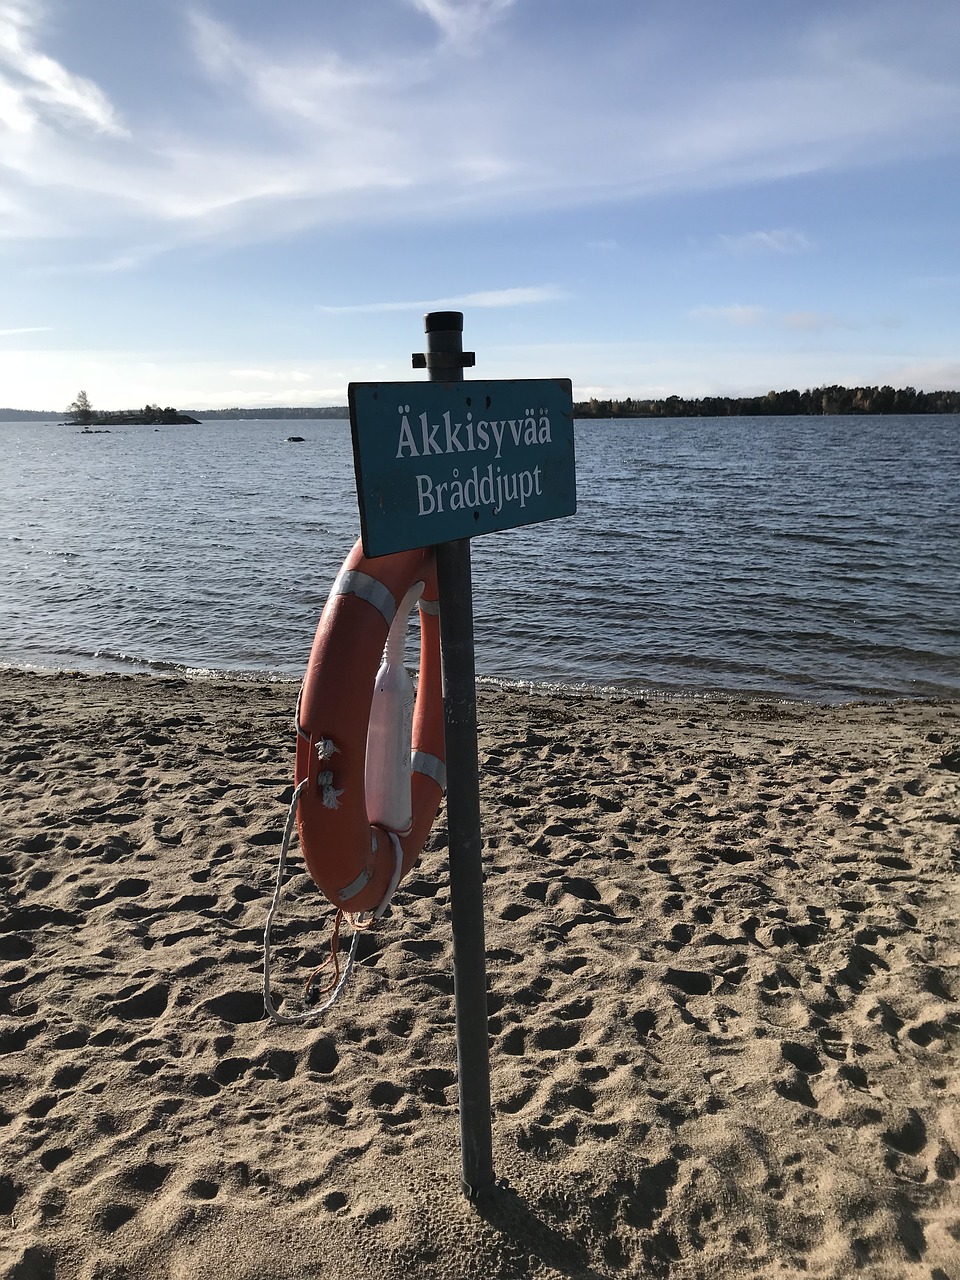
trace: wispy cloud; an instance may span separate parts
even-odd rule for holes
[[[508,10],[515,4],[517,0],[411,0],[412,6],[432,19],[438,27],[446,40],[453,44],[462,45],[475,41]]]
[[[397,72],[397,65],[372,59],[369,63],[350,61],[329,49],[307,48],[298,53],[292,50],[282,57],[271,56],[261,46],[244,40],[227,24],[199,11],[188,14],[192,50],[200,66],[214,82],[228,84],[248,94],[262,107],[281,116],[301,117],[315,123],[323,123],[325,132],[353,127],[354,94],[374,93]]]
[[[918,359],[913,361],[904,361],[898,368],[896,385],[910,385],[924,389],[939,389],[960,388],[960,361],[951,359],[933,360]]]
[[[325,313],[338,314],[350,313],[357,314],[473,308],[506,308],[552,302],[563,300],[569,296],[564,290],[552,285],[519,287],[475,292],[453,297],[422,300],[384,301],[360,304],[336,305],[317,304],[317,310]]]
[[[20,327],[0,329],[0,337],[16,336],[26,334],[49,332],[53,331],[51,327],[47,326],[25,326]]]
[[[91,80],[71,72],[59,62],[39,51],[33,42],[37,7],[14,0],[5,0],[0,6],[0,119],[13,133],[29,133],[50,117],[71,126],[84,126],[105,134],[125,136],[126,132],[108,98]]]
[[[387,17],[404,36],[379,49],[338,38],[337,25],[305,5],[295,40],[280,27],[266,42],[246,6],[217,6],[232,17],[224,22],[197,7],[170,6],[183,27],[176,68],[158,63],[155,75],[175,74],[188,91],[156,100],[128,98],[122,121],[108,90],[42,51],[44,8],[29,0],[0,0],[0,114],[8,125],[6,160],[15,207],[0,211],[0,236],[109,235],[113,262],[134,263],[136,245],[204,240],[223,245],[282,236],[312,227],[473,218],[735,185],[872,163],[892,156],[955,152],[960,131],[960,85],[939,52],[960,37],[960,12],[954,4],[936,4],[937,20],[913,25],[908,43],[899,7],[876,0],[842,20],[814,7],[810,17],[762,27],[762,48],[746,47],[738,27],[718,57],[685,60],[690,74],[675,75],[678,58],[688,59],[688,30],[678,18],[651,15],[645,6],[609,6],[610,23],[581,22],[574,6],[558,6],[557,23],[534,42],[517,0],[409,0],[405,7],[367,0],[372,14]],[[801,253],[813,247],[802,231],[776,228],[726,237],[728,252]],[[495,57],[475,56],[502,24]]]
[[[813,249],[813,243],[805,233],[791,228],[781,228],[769,230],[759,230],[736,235],[720,235],[720,245],[728,252],[734,255],[741,255],[769,253],[780,254],[794,254],[807,252]]]
[[[856,327],[833,314],[811,311],[797,311],[783,314],[778,320],[785,327],[791,330],[811,333],[840,328],[849,328]]]

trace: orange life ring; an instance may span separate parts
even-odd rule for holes
[[[439,624],[435,557],[432,549],[421,549],[367,560],[358,541],[344,562],[320,618],[298,704],[295,785],[306,782],[297,807],[297,826],[302,852],[312,878],[333,905],[350,914],[377,910],[395,881],[398,859],[402,850],[401,877],[415,865],[435,818],[445,786],[443,709],[440,672]],[[421,581],[425,584],[420,603],[421,644],[419,678],[413,719],[411,792],[413,823],[407,834],[391,833],[369,822],[364,783],[366,744],[375,679],[392,619],[409,588]]]

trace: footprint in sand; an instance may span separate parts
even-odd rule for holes
[[[333,1039],[329,1037],[323,1037],[314,1042],[308,1053],[306,1063],[307,1070],[322,1075],[330,1075],[335,1071],[340,1061],[340,1057]]]
[[[228,1023],[237,1024],[255,1022],[265,1018],[262,995],[257,990],[236,990],[224,993],[204,1001],[201,1007]]]
[[[123,1202],[109,1202],[95,1209],[93,1217],[94,1227],[106,1234],[113,1234],[128,1222],[137,1214],[138,1210],[136,1206]]]
[[[155,982],[139,989],[125,988],[118,993],[120,998],[106,1006],[108,1011],[123,1020],[134,1019],[156,1019],[165,1012],[169,999],[169,986],[163,982]]]
[[[915,1109],[909,1108],[901,1118],[881,1133],[882,1140],[901,1154],[916,1155],[927,1145],[927,1130],[923,1119]]]

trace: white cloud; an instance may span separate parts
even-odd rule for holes
[[[52,332],[51,326],[25,326],[21,327],[0,329],[0,337],[4,337],[35,333]]]
[[[33,41],[36,9],[16,0],[5,0],[0,6],[0,119],[14,132],[29,133],[41,123],[63,122],[69,126],[86,126],[106,135],[125,136],[126,132],[108,98],[92,81],[71,72],[60,63],[39,51]]]
[[[350,313],[365,314],[412,311],[425,311],[470,308],[505,308],[558,301],[567,298],[567,293],[556,286],[545,286],[517,287],[475,292],[453,297],[424,300],[386,301],[362,304],[340,305],[317,304],[317,310],[325,313],[338,314]]]
[[[806,332],[822,332],[829,329],[852,327],[849,323],[845,322],[835,315],[811,311],[797,311],[784,314],[781,318],[783,325],[788,329]]]
[[[462,45],[478,40],[492,24],[514,5],[515,0],[411,0],[412,6],[433,20],[447,41],[453,44]]]
[[[919,389],[934,390],[960,389],[960,361],[947,359],[937,360],[918,359],[912,360],[907,359],[900,363],[895,376],[897,386],[912,385]]]
[[[735,235],[723,235],[719,237],[721,244],[726,251],[736,255],[760,253],[795,254],[809,251],[814,247],[812,241],[802,232],[788,227],[769,230],[761,230]]]
[[[188,15],[193,52],[211,80],[231,87],[245,89],[265,109],[280,116],[298,117],[323,125],[326,131],[352,126],[355,94],[374,94],[383,82],[396,76],[396,64],[391,61],[363,63],[351,63],[328,49],[307,48],[300,52],[292,50],[282,60],[269,56],[260,45],[244,41],[228,25],[205,14],[195,12]]]
[[[490,58],[474,56],[485,34],[519,8],[512,0],[409,0],[445,38],[439,44],[417,20],[383,50],[337,43],[334,25],[313,14],[295,45],[278,34],[264,42],[240,8],[222,7],[232,24],[176,6],[189,37],[175,70],[179,86],[158,105],[127,103],[129,136],[105,90],[42,52],[40,10],[22,0],[0,0],[0,112],[8,121],[5,155],[15,207],[0,209],[0,236],[109,236],[114,264],[134,265],[142,246],[204,240],[227,246],[321,227],[493,216],[670,192],[708,189],[871,163],[890,157],[954,152],[960,131],[960,85],[938,54],[960,27],[952,7],[940,7],[941,29],[926,37],[920,25],[906,54],[898,10],[876,0],[857,18],[813,17],[791,25],[765,24],[761,52],[731,38],[720,57],[695,61],[684,23],[638,6],[610,6],[610,22],[588,22],[564,6],[538,43],[518,20]],[[812,247],[802,230],[774,228],[727,237],[729,252],[802,253]]]

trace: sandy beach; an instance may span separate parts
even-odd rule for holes
[[[360,940],[360,961],[342,1000],[318,1028],[274,1027],[262,1016],[262,936],[292,779],[294,685],[1,672],[0,677],[0,1127],[0,1275],[6,1280],[411,1280],[797,1277],[959,1280],[960,1262],[960,704],[907,702],[836,707],[713,699],[653,701],[480,689],[479,706],[495,1164],[504,1185],[480,1208],[461,1195],[445,814],[380,927]],[[333,915],[294,855],[276,933],[275,987],[291,1010],[327,946]]]

